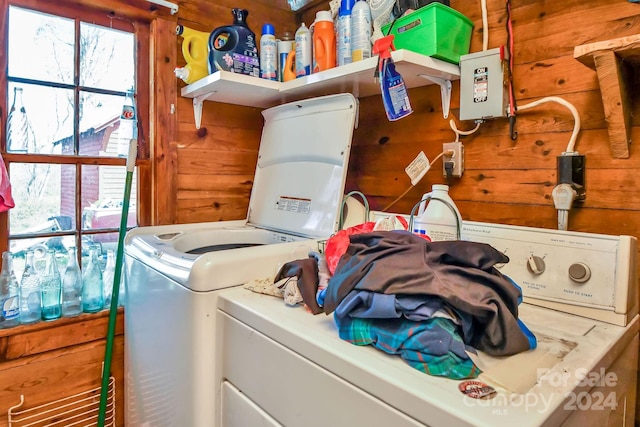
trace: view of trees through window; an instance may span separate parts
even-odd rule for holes
[[[9,250],[22,260],[26,249],[54,249],[64,258],[68,246],[79,246],[86,256],[90,245],[100,245],[104,257],[109,249],[115,249],[122,208],[126,172],[123,159],[118,158],[118,144],[123,142],[119,135],[119,120],[126,91],[135,89],[135,43],[132,24],[128,32],[121,22],[118,27],[82,21],[82,17],[59,16],[10,5],[8,16],[8,49],[7,104],[9,108],[6,130],[6,152],[9,156],[9,175],[16,206],[9,211]],[[128,220],[128,227],[136,225],[136,185],[134,180]]]

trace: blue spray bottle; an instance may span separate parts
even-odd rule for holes
[[[378,61],[380,82],[383,104],[389,121],[396,121],[412,113],[413,111],[409,99],[406,86],[402,77],[396,70],[391,54],[394,49],[393,42],[394,35],[389,35],[379,39],[374,43],[373,50],[374,54],[379,55]]]

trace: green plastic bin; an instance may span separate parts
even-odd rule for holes
[[[396,49],[405,49],[453,63],[458,64],[461,55],[469,53],[473,24],[471,20],[459,12],[441,3],[432,3],[394,21],[391,33],[394,37],[394,45]],[[388,35],[390,23],[382,27],[383,34]]]

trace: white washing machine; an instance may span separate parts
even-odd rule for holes
[[[125,319],[126,421],[127,426],[215,427],[216,390],[214,377],[216,321],[216,298],[224,290],[255,278],[274,277],[282,263],[308,256],[308,251],[318,251],[318,242],[328,237],[336,230],[343,195],[352,136],[357,113],[357,101],[351,94],[342,94],[311,99],[274,107],[263,112],[265,120],[247,220],[137,228],[128,233],[125,241],[127,298]]]
[[[425,374],[409,366],[397,356],[391,356],[372,347],[358,347],[340,339],[332,316],[311,315],[301,308],[284,307],[282,301],[237,288],[224,293],[219,297],[217,347],[223,350],[218,359],[218,382],[221,389],[220,416],[224,427],[269,426],[401,427],[406,426],[632,426],[634,422],[637,383],[639,318],[636,290],[636,238],[627,236],[612,236],[466,222],[463,227],[463,239],[488,243],[509,255],[511,260],[500,269],[521,284],[526,299],[519,309],[519,317],[537,336],[538,348],[503,359],[479,354],[482,371],[477,386],[489,385],[497,391],[488,398],[474,399],[459,389],[469,390],[469,383]]]

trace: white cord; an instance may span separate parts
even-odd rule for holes
[[[520,105],[516,108],[519,110],[523,110],[531,108],[547,102],[555,102],[560,104],[564,106],[570,110],[573,116],[574,120],[574,126],[572,134],[566,149],[566,153],[571,153],[575,151],[575,146],[578,133],[580,131],[581,123],[579,114],[576,108],[569,102],[562,98],[555,96],[548,96],[524,105]]]
[[[449,123],[451,128],[454,132],[456,135],[456,140],[453,142],[459,142],[459,139],[460,135],[466,136],[474,133],[479,129],[481,122],[477,123],[475,128],[471,130],[467,131],[464,131],[458,130],[456,125],[455,120],[451,119]]]
[[[382,212],[385,212],[394,205],[406,195],[409,191],[415,187],[415,185],[413,184],[408,188],[399,196],[397,198],[382,209]],[[453,150],[448,150],[447,152],[443,151],[432,160],[429,164],[429,168],[427,171],[431,169],[435,162],[446,154],[450,155],[448,156],[453,156]]]
[[[486,0],[481,0],[482,15],[483,29],[483,51],[486,51],[488,49],[489,33],[488,23],[487,8]]]

